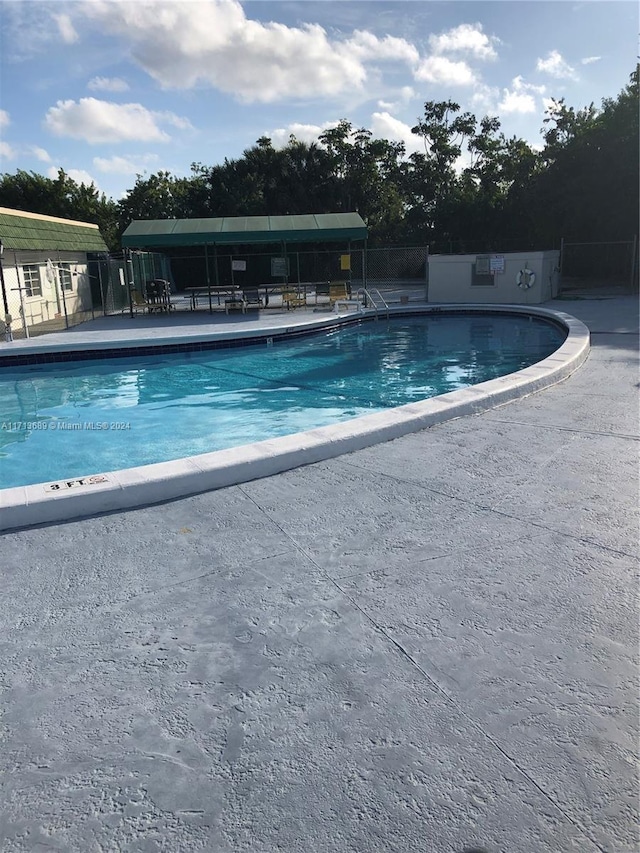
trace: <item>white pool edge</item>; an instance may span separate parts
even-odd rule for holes
[[[269,440],[171,461],[107,472],[104,481],[53,492],[45,490],[45,483],[0,490],[0,530],[4,531],[36,525],[67,521],[118,510],[131,509],[250,481],[316,462],[329,459],[403,436],[455,418],[482,412],[523,397],[563,381],[585,361],[591,347],[588,327],[571,315],[535,306],[487,305],[437,305],[392,309],[389,313],[517,313],[550,319],[560,323],[568,332],[566,340],[551,356],[521,371],[436,397],[328,426]],[[341,314],[342,320],[352,320],[354,314]],[[283,324],[282,331],[291,329]]]

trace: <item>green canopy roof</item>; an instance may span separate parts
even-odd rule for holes
[[[130,248],[179,247],[199,245],[269,244],[287,242],[346,242],[352,240],[363,240],[367,238],[367,227],[358,213],[334,213],[299,215],[234,217],[170,220],[134,220],[122,235],[122,246]]]
[[[0,207],[0,239],[5,249],[36,251],[53,251],[107,252],[107,248],[97,225]]]

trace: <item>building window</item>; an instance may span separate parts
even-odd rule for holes
[[[33,297],[42,296],[42,287],[41,283],[40,270],[37,265],[25,265],[22,267],[26,297]]]
[[[65,263],[58,264],[59,279],[63,291],[72,291],[73,289],[70,263]]]
[[[476,262],[471,265],[471,286],[495,286],[495,279],[490,267],[490,255],[477,255]]]

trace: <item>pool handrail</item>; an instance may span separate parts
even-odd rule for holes
[[[377,288],[369,289],[363,287],[358,290],[358,298],[362,293],[362,299],[364,307],[368,307],[369,302],[374,309],[376,319],[378,319],[378,311],[379,305],[375,300],[373,294],[376,294],[386,311],[386,318],[389,319],[389,306],[385,299]]]

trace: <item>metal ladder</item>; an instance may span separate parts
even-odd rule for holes
[[[377,321],[379,318],[379,309],[383,307],[385,308],[387,321],[389,318],[389,306],[378,289],[374,288],[370,290],[365,288],[360,288],[358,291],[358,298],[361,299],[365,308],[370,306],[375,309],[375,317]],[[378,303],[376,300],[376,296],[379,301]]]

